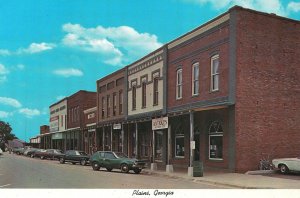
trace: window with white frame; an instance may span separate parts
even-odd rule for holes
[[[219,121],[215,121],[210,125],[209,130],[209,159],[222,160],[223,158],[223,130],[220,122]]]
[[[199,93],[199,63],[197,62],[198,63],[194,63],[192,67],[192,95],[198,95]]]
[[[219,55],[214,55],[211,59],[211,91],[215,91],[219,90]]]
[[[181,99],[182,97],[182,69],[178,69],[176,73],[176,99]]]
[[[182,127],[179,127],[179,130],[176,130],[175,141],[175,157],[180,158],[184,157],[185,148],[184,147],[184,133]]]

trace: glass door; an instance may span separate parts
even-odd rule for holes
[[[160,161],[160,162],[162,161],[163,149],[163,132],[161,131],[156,131],[155,134],[155,161]]]

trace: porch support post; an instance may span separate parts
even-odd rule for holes
[[[112,152],[112,142],[113,136],[112,138],[113,132],[113,125],[111,125],[111,129],[110,140],[110,149]]]
[[[156,171],[157,169],[157,163],[155,163],[155,132],[153,129],[152,134],[152,160],[151,167],[151,171]]]
[[[121,146],[122,152],[123,154],[124,152],[124,125],[122,122],[121,136],[121,142],[122,148]]]
[[[136,149],[135,157],[138,158],[138,153],[139,155],[138,148],[138,124],[136,121],[135,126],[135,137],[136,135],[135,142],[136,140],[135,145],[135,151]]]
[[[103,124],[102,129],[103,134],[102,139],[102,143],[103,147],[102,145],[102,150],[105,151],[105,127]]]
[[[168,126],[167,142],[167,159],[166,172],[171,172],[169,173],[173,172],[173,165],[170,164],[171,154],[171,125]]]
[[[191,142],[194,141],[194,112],[192,111],[190,111],[190,150],[189,148],[190,152],[190,160],[188,170],[188,176],[193,176],[193,164],[194,154],[194,150],[195,149],[191,148]]]

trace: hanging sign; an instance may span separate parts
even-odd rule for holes
[[[164,118],[160,118],[152,119],[152,130],[156,130],[169,128],[168,127],[168,117],[162,117]]]
[[[113,124],[113,129],[121,129],[122,127],[120,123],[116,124]]]

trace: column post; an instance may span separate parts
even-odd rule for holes
[[[190,111],[190,144],[189,142],[190,146],[190,160],[188,170],[188,176],[193,176],[193,163],[194,155],[193,157],[194,153],[194,148],[191,147],[191,142],[194,141],[194,112],[192,111]]]

